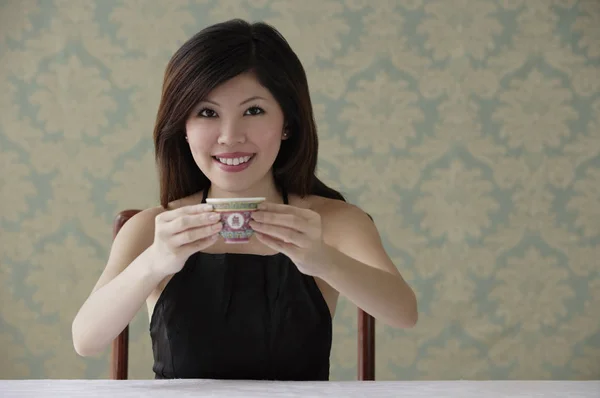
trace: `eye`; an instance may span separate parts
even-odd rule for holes
[[[217,116],[216,112],[211,109],[207,108],[203,108],[198,114],[199,116],[208,118],[212,118]]]
[[[259,115],[264,113],[264,110],[261,108],[257,106],[252,106],[243,114],[252,116]]]

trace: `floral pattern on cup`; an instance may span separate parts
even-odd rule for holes
[[[251,216],[252,212],[256,211],[259,204],[265,200],[265,198],[234,198],[232,199],[210,198],[205,201],[213,206],[213,210],[221,215],[221,220],[223,227],[220,233],[226,243],[247,243],[254,232],[250,226]]]

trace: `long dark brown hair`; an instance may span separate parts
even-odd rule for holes
[[[267,23],[249,23],[238,18],[207,27],[193,36],[176,51],[166,67],[160,104],[158,109],[154,132],[155,154],[159,173],[161,205],[166,208],[169,202],[194,194],[208,188],[210,182],[195,163],[185,137],[185,123],[193,108],[219,85],[244,72],[254,72],[261,84],[270,91],[282,109],[289,138],[283,141],[273,167],[274,180],[279,188],[302,197],[312,194],[345,201],[342,194],[324,184],[315,175],[318,152],[318,137],[306,75],[300,60],[280,33]]]

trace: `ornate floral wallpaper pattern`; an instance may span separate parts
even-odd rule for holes
[[[389,254],[419,295],[420,319],[417,328],[404,331],[377,326],[377,379],[587,379],[600,377],[600,245],[600,3],[596,0],[303,0],[156,1],[144,0],[4,0],[0,2],[0,274],[0,373],[2,378],[96,378],[108,376],[108,356],[84,359],[76,356],[70,338],[71,321],[102,270],[111,242],[111,220],[120,209],[152,206],[158,202],[151,138],[164,67],[177,46],[204,26],[234,17],[271,22],[284,34],[307,67],[321,139],[319,174],[374,216]],[[342,299],[335,321],[331,379],[355,379],[356,359],[356,308]],[[152,378],[147,316],[143,311],[132,323],[131,378]]]

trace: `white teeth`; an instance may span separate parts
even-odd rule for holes
[[[236,166],[240,164],[248,162],[251,157],[252,156],[244,156],[246,157],[232,158],[216,158],[222,163],[228,165],[232,165]]]

